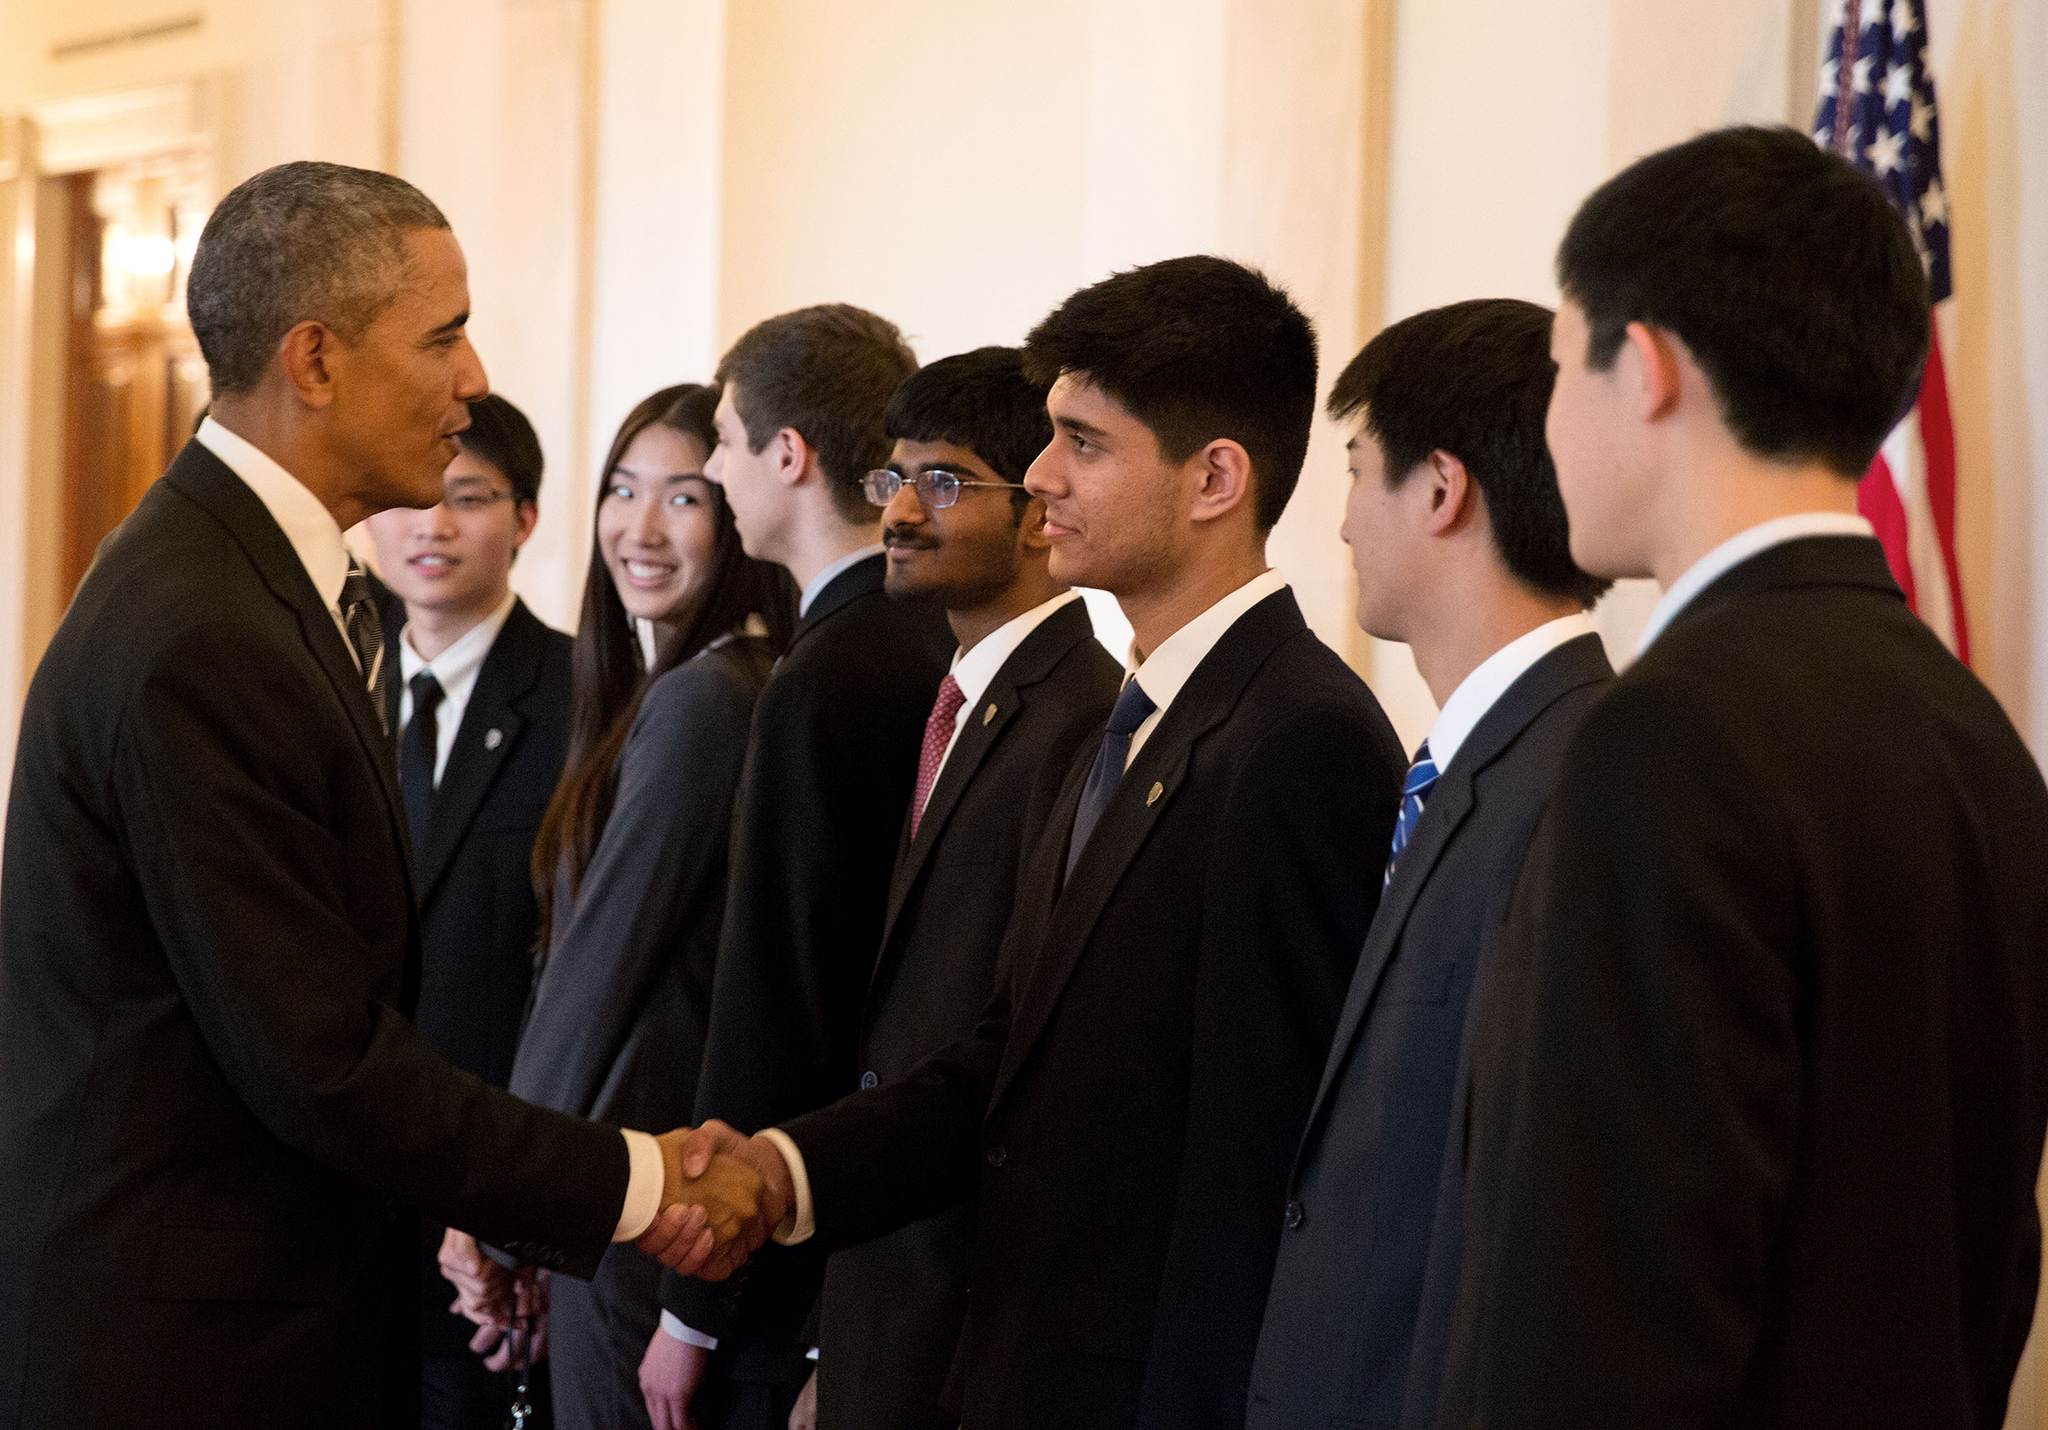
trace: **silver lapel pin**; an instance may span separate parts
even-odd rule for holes
[[[491,728],[485,735],[484,743],[486,750],[495,750],[503,743],[503,732],[497,728]]]

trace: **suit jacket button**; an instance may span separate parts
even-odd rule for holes
[[[1006,1152],[1004,1147],[999,1144],[990,1146],[986,1151],[985,1158],[987,1165],[992,1168],[999,1168],[1003,1166],[1006,1159]]]
[[[1298,1230],[1302,1225],[1305,1219],[1305,1209],[1299,1200],[1288,1202],[1284,1214],[1284,1225],[1287,1230]]]

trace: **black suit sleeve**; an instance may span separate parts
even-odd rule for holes
[[[1532,843],[1478,1016],[1463,1268],[1445,1394],[1446,1423],[1495,1426],[1710,1425],[1729,1419],[1759,1335],[1771,1242],[1786,1199],[1797,1145],[1802,1075],[1798,974],[1800,879],[1786,825],[1760,772],[1745,766],[1709,715],[1713,693],[1664,681],[1622,684],[1587,717]]]
[[[1200,1367],[1199,1378],[1148,1381],[1147,1423],[1211,1424],[1220,1405],[1241,1408],[1281,1223],[1287,1169],[1314,1093],[1354,965],[1379,899],[1379,875],[1397,807],[1399,771],[1379,729],[1354,709],[1310,707],[1276,724],[1245,756],[1235,775],[1205,879],[1187,1120],[1176,1200],[1158,1211],[1172,1223],[1152,1342],[1152,1364]]]
[[[443,1062],[420,1040],[407,1020],[371,996],[365,978],[371,955],[350,923],[345,853],[321,815],[331,783],[318,755],[300,751],[293,711],[273,689],[260,662],[233,659],[235,627],[199,624],[170,644],[121,717],[112,781],[133,845],[128,852],[181,994],[236,1094],[278,1140],[395,1201],[415,1204],[437,1219],[582,1275],[593,1269],[617,1224],[630,1169],[619,1134],[530,1106]]]

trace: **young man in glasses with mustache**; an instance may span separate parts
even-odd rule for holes
[[[996,953],[1012,910],[1020,852],[1037,836],[1076,748],[1107,719],[1118,690],[1120,669],[1097,640],[1080,596],[1049,572],[1043,501],[1022,489],[1025,471],[1053,437],[1042,387],[1028,380],[1018,348],[988,347],[936,361],[909,378],[893,396],[884,424],[895,445],[888,468],[867,474],[867,494],[883,511],[888,593],[942,604],[960,645],[927,722],[912,803],[897,853],[881,947],[863,1018],[860,1086],[896,1081],[930,1053],[970,1034],[994,987]],[[939,1401],[965,1312],[971,1221],[966,1207],[957,1207],[831,1258],[820,1305],[819,1423],[840,1430],[907,1430],[948,1425]]]

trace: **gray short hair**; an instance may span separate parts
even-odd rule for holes
[[[216,396],[246,393],[258,384],[284,334],[301,321],[318,320],[350,342],[357,341],[396,294],[404,258],[403,236],[411,230],[450,228],[439,208],[413,185],[388,174],[324,162],[298,161],[263,170],[235,187],[216,207],[204,227],[187,279],[187,309]]]

